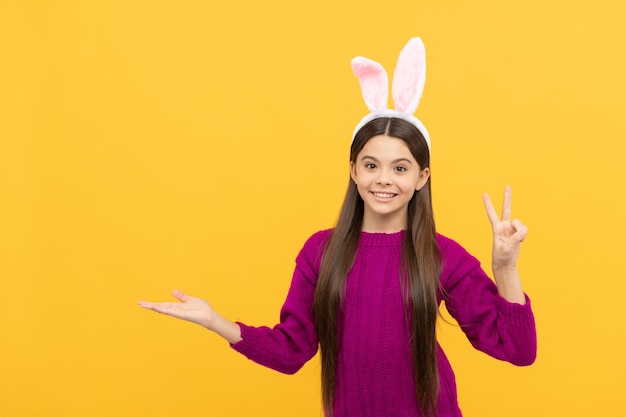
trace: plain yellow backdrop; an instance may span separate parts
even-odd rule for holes
[[[274,325],[288,288],[296,254],[309,234],[333,225],[348,179],[348,147],[353,126],[367,112],[348,62],[355,55],[369,56],[392,71],[398,52],[411,36],[421,36],[427,46],[428,76],[418,115],[429,128],[433,144],[432,181],[438,230],[460,242],[489,266],[491,235],[480,197],[484,191],[500,202],[504,185],[514,186],[514,211],[531,229],[520,260],[523,283],[532,300],[538,325],[539,349],[535,365],[520,369],[475,352],[455,325],[440,323],[440,338],[457,374],[461,407],[467,417],[534,416],[625,416],[626,406],[623,390],[626,309],[623,259],[624,235],[626,60],[624,53],[626,6],[622,0],[428,1],[186,1],[1,1],[0,6],[0,417],[169,416],[321,416],[317,357],[294,376],[282,375],[249,362],[216,336],[195,326],[143,310],[136,306],[137,299],[168,300],[173,287],[208,299],[224,316],[256,325]]]

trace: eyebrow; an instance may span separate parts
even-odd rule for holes
[[[412,163],[409,159],[405,158],[399,158],[394,160],[393,159],[392,164],[393,164],[401,162],[406,162],[410,164],[412,164]],[[372,156],[368,155],[364,155],[361,159],[361,161],[365,160],[366,159],[370,159],[376,162],[380,162],[378,159]]]

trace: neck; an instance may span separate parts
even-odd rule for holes
[[[391,217],[383,215],[378,215],[370,213],[365,213],[361,230],[364,232],[373,233],[395,233],[407,229],[406,215],[399,218]]]

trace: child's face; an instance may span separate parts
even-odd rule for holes
[[[406,145],[401,139],[380,135],[370,139],[358,155],[355,162],[351,164],[351,177],[356,184],[359,193],[364,202],[364,215],[363,230],[375,232],[394,232],[406,228],[407,207],[416,190],[421,189],[428,180],[430,173],[428,167],[422,170]]]

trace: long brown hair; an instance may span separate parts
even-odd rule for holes
[[[403,249],[403,263],[399,272],[405,291],[405,303],[410,310],[411,336],[413,352],[413,369],[418,407],[425,415],[435,415],[439,385],[436,358],[437,350],[435,328],[438,311],[437,298],[441,268],[440,254],[437,244],[430,189],[430,178],[427,183],[414,194],[408,205],[406,236]],[[314,301],[315,325],[321,351],[322,395],[324,411],[327,416],[332,416],[337,365],[337,334],[338,318],[343,297],[345,280],[355,260],[363,221],[364,204],[354,183],[350,180],[338,221],[324,250]],[[401,118],[376,118],[364,125],[356,134],[351,147],[350,161],[355,162],[359,153],[370,139],[380,134],[403,140],[422,170],[430,166],[430,153],[424,137],[414,125]]]

